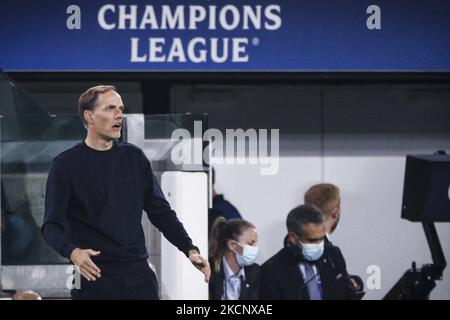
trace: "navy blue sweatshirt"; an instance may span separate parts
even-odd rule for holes
[[[99,151],[91,148],[83,142],[56,156],[53,160],[48,177],[46,189],[44,222],[41,230],[44,238],[52,247],[64,257],[69,258],[74,248],[100,250],[101,254],[94,261],[132,261],[148,257],[141,220],[144,209],[149,219],[164,235],[169,241],[186,254],[192,249],[196,249],[184,228],[167,202],[152,171],[150,163],[142,151],[134,145],[115,141],[111,149],[104,151]]]

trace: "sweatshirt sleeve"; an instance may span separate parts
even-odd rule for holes
[[[49,245],[65,258],[70,258],[71,253],[76,247],[71,240],[69,227],[67,223],[67,215],[68,207],[71,191],[70,180],[61,160],[57,158],[55,158],[52,163],[49,173],[46,186],[44,219],[41,231],[43,237]]]
[[[163,234],[167,240],[175,246],[187,256],[189,251],[193,249],[200,251],[197,247],[193,245],[192,241],[182,224],[177,217],[175,212],[171,209],[169,204],[165,198],[163,193],[152,171],[149,160],[142,154],[144,158],[144,166],[146,182],[146,190],[144,207],[149,219]]]

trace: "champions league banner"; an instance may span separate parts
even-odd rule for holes
[[[262,0],[249,1],[233,0],[174,1],[166,0],[119,1],[83,0],[62,1],[44,0],[15,0],[2,3],[0,13],[0,69],[7,71],[259,71],[304,72],[363,71],[450,71],[450,1],[446,0]]]

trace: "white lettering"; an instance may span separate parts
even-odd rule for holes
[[[133,62],[145,62],[147,58],[147,55],[139,56],[138,51],[139,42],[139,38],[131,38],[131,57],[130,61]]]
[[[221,25],[223,29],[228,30],[232,30],[236,28],[239,24],[240,20],[240,15],[238,10],[235,6],[231,5],[225,5],[221,10],[219,14],[219,20]],[[232,17],[231,23],[228,23],[227,18],[227,13],[231,11]]]
[[[184,10],[184,6],[182,5],[176,6],[176,8],[174,12],[171,11],[170,6],[166,5],[162,6],[161,29],[166,30],[168,24],[170,30],[171,29],[185,30]]]
[[[163,38],[149,38],[149,62],[165,62],[165,55],[163,54],[158,56],[157,54],[163,52],[163,46],[165,43],[165,39]]]
[[[158,24],[153,7],[154,6],[146,6],[146,10],[145,11],[142,19],[140,25],[139,29],[145,29],[147,24],[149,24],[151,29],[158,29]]]
[[[140,49],[141,38],[131,37],[131,45],[130,62],[172,62],[176,61],[182,63],[190,62],[197,63],[204,63],[208,61],[216,63],[222,63],[229,61],[236,63],[249,62],[249,55],[247,51],[248,43],[248,38],[213,38],[207,39],[200,37],[193,38],[186,45],[181,38],[176,37],[172,39],[168,39],[161,37],[149,38],[148,47],[147,51]]]
[[[68,14],[72,14],[67,18],[66,22],[66,25],[67,29],[72,30],[77,29],[77,30],[81,29],[81,11],[79,6],[75,5],[71,5],[67,7],[66,12]]]
[[[269,30],[276,30],[280,28],[282,24],[280,5],[272,4],[266,6],[260,5],[244,5],[238,6],[229,4],[219,8],[215,5],[162,5],[158,7],[151,5],[140,6],[138,5],[117,5],[118,9],[116,14],[116,6],[112,4],[105,4],[99,9],[98,16],[98,24],[105,30],[111,30],[116,28],[116,22],[118,30],[124,30],[149,29],[156,30],[160,28],[164,30],[183,30],[187,29],[192,30],[198,30],[202,24],[210,30],[215,30],[219,27],[227,31],[234,30],[240,27],[243,30],[259,30],[262,28]],[[80,11],[78,6],[71,5],[67,9],[67,13],[72,15],[67,20],[67,28],[72,29],[79,26],[80,16]],[[373,12],[373,16],[368,18],[367,22],[368,28],[380,28],[380,10],[378,6],[372,5],[367,8],[367,12]],[[111,16],[107,17],[108,14],[112,14]]]
[[[203,315],[204,318],[207,318],[210,311],[211,307],[194,307],[186,306],[184,303],[182,307],[177,307],[176,315]]]
[[[381,287],[381,270],[379,266],[375,265],[371,265],[367,267],[366,273],[371,275],[368,277],[366,285],[369,290],[378,289],[382,288]]]
[[[203,49],[198,50],[199,54],[200,55],[195,55],[195,48],[197,44],[200,44],[204,46],[206,45],[205,39],[204,38],[196,37],[191,40],[188,45],[188,55],[191,61],[195,63],[207,62],[206,61],[206,51],[207,50]]]
[[[232,61],[235,62],[248,62],[249,58],[248,54],[244,54],[246,53],[246,48],[248,44],[248,39],[246,38],[233,38],[232,41],[233,45],[232,46]],[[240,54],[242,53],[243,55]]]
[[[233,160],[234,164],[234,156],[236,159],[238,164],[244,164],[246,161],[246,151],[245,149],[247,137],[248,139],[248,157],[251,164],[255,164],[257,157],[257,134],[255,129],[248,129],[245,133],[243,129],[226,129],[226,147],[227,161]],[[236,141],[236,156],[234,151],[235,147],[235,139]],[[228,158],[231,154],[232,158]]]
[[[259,161],[261,165],[260,171],[261,175],[274,175],[278,173],[279,167],[279,129],[271,129],[270,150],[270,157],[267,152],[267,148],[269,144],[267,137],[267,129],[259,129]]]
[[[223,144],[224,137],[218,129],[209,129],[204,133],[202,139],[201,130],[201,121],[194,121],[194,138],[191,137],[190,132],[185,129],[177,129],[172,132],[171,140],[179,142],[172,148],[171,155],[172,162],[178,165],[183,164],[201,164],[202,157],[193,156],[193,152],[200,155],[201,149],[201,141],[210,141],[209,145],[203,151],[203,160],[208,163],[209,155],[215,164],[222,164],[224,159],[226,164],[256,164],[260,163],[260,173],[263,175],[273,175],[277,173],[279,169],[279,129],[271,129],[271,152],[270,157],[267,152],[268,147],[267,134],[267,129],[259,129],[259,147],[258,144],[258,136],[255,129],[248,129],[245,133],[243,129],[226,129],[226,157],[222,158]],[[237,148],[235,153],[235,140],[237,140]],[[248,158],[246,152],[246,147],[248,150]],[[258,154],[257,145],[260,149]]]
[[[203,6],[194,5],[190,6],[189,5],[190,18],[189,29],[192,30],[197,30],[197,23],[202,22],[206,17],[206,10]]]
[[[223,63],[227,61],[228,57],[228,46],[229,40],[228,38],[224,38],[222,42],[223,42],[222,51],[222,56],[219,56],[218,53],[219,49],[218,48],[218,39],[216,38],[211,38],[211,60],[216,63]]]
[[[172,162],[176,165],[187,164],[192,164],[192,147],[190,142],[191,138],[190,132],[187,129],[179,128],[173,131],[171,135],[171,141],[180,141],[171,149],[171,158]]]
[[[209,164],[209,159],[213,159],[215,164],[223,164],[223,136],[220,130],[214,128],[210,128],[205,131],[203,141],[210,141],[203,154],[203,159],[205,163]]]
[[[368,14],[372,14],[367,18],[366,25],[369,30],[381,29],[381,10],[379,6],[375,5],[371,5],[367,8],[366,13]]]
[[[133,30],[137,29],[136,18],[137,9],[137,5],[130,5],[129,7],[130,11],[128,14],[126,11],[128,6],[124,5],[119,5],[119,25],[118,29],[123,30],[127,29],[126,25],[126,21],[129,20],[129,30]]]
[[[256,13],[251,6],[243,6],[243,29],[246,30],[250,29],[249,25],[249,21],[251,21],[253,28],[258,30],[261,29],[261,12],[262,6],[257,4],[256,9]]]
[[[113,14],[115,11],[115,6],[111,4],[109,4],[101,7],[98,13],[98,22],[100,26],[101,27],[105,30],[111,30],[115,28],[116,26],[116,24],[114,23],[110,24],[106,23],[105,16],[106,11],[111,11]]]
[[[266,7],[264,11],[266,19],[267,19],[273,22],[273,24],[270,24],[270,23],[266,21],[264,25],[266,30],[276,30],[280,28],[282,23],[281,16],[280,17],[281,11],[281,7],[278,5],[270,5]]]
[[[215,30],[216,28],[216,6],[209,6],[209,17],[210,15],[209,24],[209,30]]]
[[[177,58],[179,63],[180,62],[186,62],[186,56],[185,56],[182,42],[180,38],[174,38],[173,41],[167,60],[169,62],[173,62],[175,58]]]

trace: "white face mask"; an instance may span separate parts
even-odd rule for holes
[[[236,243],[243,247],[243,251],[242,255],[236,252],[235,253],[238,264],[242,267],[249,266],[255,263],[256,259],[258,255],[259,248],[255,246],[247,245],[243,245],[237,242]]]
[[[319,259],[323,254],[324,248],[324,243],[323,239],[320,243],[316,244],[315,243],[311,244],[305,244],[301,243],[302,249],[302,253],[305,259],[309,261],[315,261]]]

